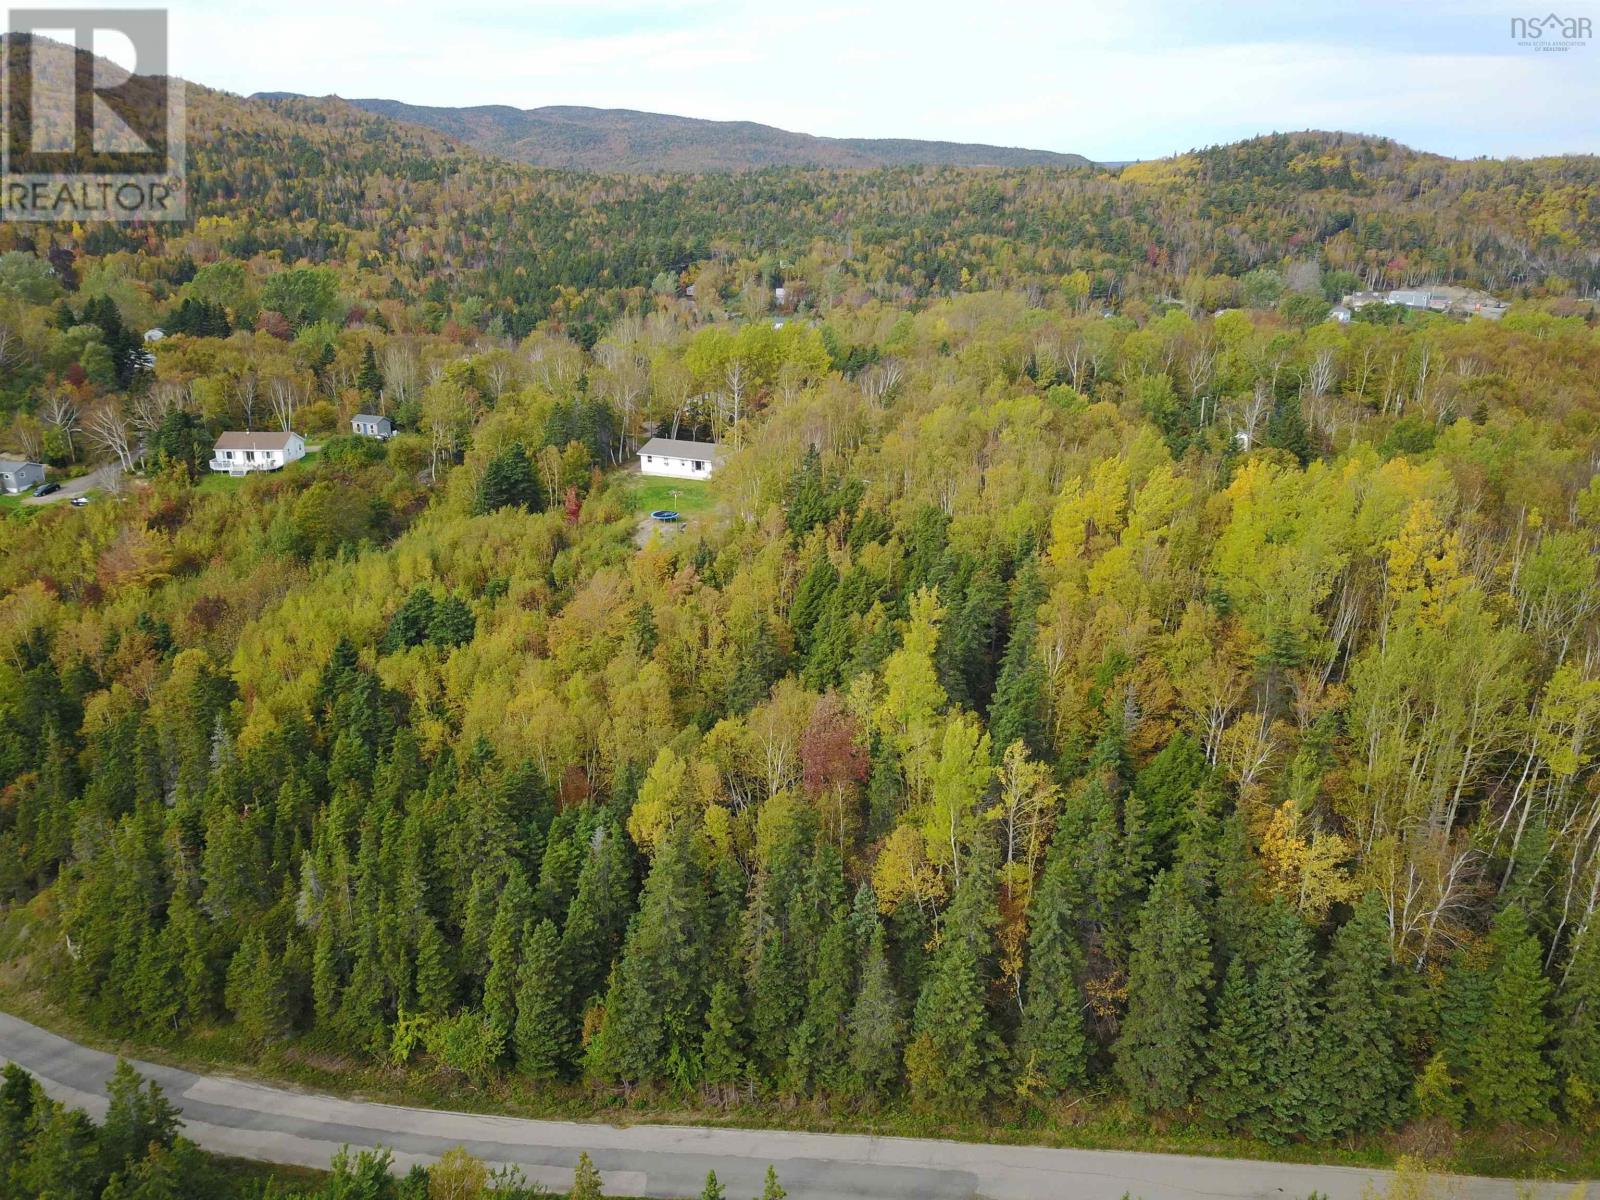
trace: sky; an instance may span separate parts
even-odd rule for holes
[[[396,99],[417,104],[593,105],[764,123],[820,135],[934,138],[1076,152],[1103,161],[1149,158],[1278,130],[1339,129],[1389,136],[1414,147],[1459,157],[1600,151],[1600,0],[1535,9],[1532,1],[1267,0],[979,0],[755,2],[744,0],[468,0],[423,4],[352,0],[276,0],[272,4],[177,0],[169,5],[172,70],[194,81],[244,94],[266,90]],[[1552,14],[1590,21],[1587,43],[1556,54],[1517,44],[1511,19]]]

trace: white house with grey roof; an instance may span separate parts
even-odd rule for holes
[[[239,476],[252,472],[277,470],[303,457],[306,445],[300,435],[292,432],[229,432],[222,434],[217,440],[209,467],[213,471]]]
[[[393,436],[393,425],[390,418],[382,415],[366,413],[358,413],[352,417],[352,431],[358,435],[384,440]]]
[[[640,469],[642,475],[692,479],[710,479],[725,452],[719,444],[660,438],[652,438],[639,449]]]

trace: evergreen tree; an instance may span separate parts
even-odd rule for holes
[[[1209,947],[1203,923],[1175,875],[1165,871],[1156,879],[1144,908],[1134,943],[1129,975],[1129,1006],[1115,1050],[1117,1071],[1136,1109],[1144,1112],[1181,1107],[1188,1102],[1201,1068],[1206,1026],[1206,997],[1212,975]]]
[[[425,914],[419,916],[415,958],[415,996],[418,1009],[422,1014],[434,1017],[445,1017],[452,1008],[456,990],[454,973],[450,964],[447,947],[434,921]]]
[[[809,986],[804,1017],[791,1042],[789,1077],[797,1087],[804,1088],[808,1083],[828,1091],[842,1090],[847,1082],[849,1036],[847,1022],[851,1011],[854,986],[852,966],[853,953],[847,915],[841,913],[822,938]]]
[[[998,919],[994,898],[995,870],[993,849],[987,837],[979,836],[942,923],[940,945],[917,1002],[911,1042],[906,1051],[906,1065],[913,1098],[930,1108],[971,1111],[986,1102],[998,1085],[1001,1045],[986,1004],[993,946],[991,932]]]
[[[1255,1006],[1260,1030],[1261,1079],[1266,1104],[1259,1110],[1253,1127],[1268,1141],[1282,1142],[1305,1131],[1313,1123],[1317,1027],[1320,1015],[1318,988],[1320,972],[1305,920],[1279,896],[1268,911],[1261,958],[1254,976]]]
[[[263,932],[258,929],[252,931],[241,945],[228,970],[228,1006],[248,1037],[259,1042],[275,1040],[286,1034],[289,1028],[288,998],[280,963],[274,955]]]
[[[361,392],[376,400],[383,391],[384,380],[377,363],[373,346],[370,341],[364,344],[361,366],[358,375],[357,382]]]
[[[485,1016],[504,1034],[510,1034],[516,1022],[516,999],[521,937],[533,910],[531,893],[520,865],[512,864],[509,868],[488,942],[488,969],[484,979],[482,1008]]]
[[[717,982],[712,988],[701,1052],[702,1080],[709,1088],[724,1089],[736,1085],[743,1076],[745,1066],[741,1046],[737,992],[733,984],[725,979]]]
[[[1405,1081],[1397,1032],[1402,1022],[1398,995],[1391,974],[1390,944],[1385,910],[1378,894],[1370,893],[1357,905],[1353,917],[1335,934],[1329,959],[1325,1017],[1318,1032],[1317,1133],[1332,1134],[1388,1128],[1399,1119]]]
[[[614,987],[605,1007],[606,1032],[614,1058],[609,1065],[624,1080],[658,1079],[670,1073],[685,1081],[693,1078],[703,1037],[710,940],[703,864],[697,831],[690,821],[679,820],[661,841],[625,944]]]
[[[1519,907],[1509,906],[1497,914],[1490,939],[1494,954],[1493,980],[1484,1017],[1468,1049],[1465,1088],[1477,1120],[1541,1123],[1550,1120],[1554,1073],[1544,1054],[1552,1035],[1546,1006],[1552,988],[1542,972],[1540,944]]]
[[[390,654],[406,648],[423,644],[428,638],[434,615],[435,600],[431,591],[423,585],[417,585],[407,596],[404,602],[395,610],[379,647],[381,653]]]
[[[785,1200],[787,1193],[780,1185],[774,1167],[769,1164],[766,1174],[762,1194],[757,1200]]]
[[[715,1171],[711,1169],[707,1175],[706,1182],[697,1200],[726,1200],[726,1191],[718,1181]]]
[[[1254,988],[1243,958],[1237,956],[1228,964],[1216,1006],[1216,1016],[1207,1040],[1204,1076],[1198,1092],[1206,1117],[1228,1129],[1240,1129],[1266,1104],[1261,1075],[1262,1032]]]
[[[1037,759],[1052,757],[1045,726],[1046,670],[1038,655],[1038,610],[1048,596],[1034,560],[1029,559],[1018,573],[1013,584],[1008,613],[1009,632],[988,714],[991,742],[997,754],[1016,740],[1022,739]]]
[[[809,652],[812,632],[821,618],[828,601],[839,581],[839,576],[825,548],[820,546],[806,574],[802,577],[789,610],[789,623],[794,632],[796,647],[802,654]]]
[[[893,974],[886,949],[884,927],[875,914],[868,934],[855,1001],[849,1019],[850,1047],[850,1067],[858,1088],[869,1097],[881,1097],[890,1092],[900,1072],[900,1054],[905,1028],[902,1002],[894,987]]]
[[[619,948],[633,902],[633,869],[626,840],[617,826],[609,822],[596,829],[577,879],[576,893],[568,906],[562,937],[562,956],[569,978],[572,998],[580,1009],[600,988]],[[541,871],[540,894],[544,895],[545,875]]]
[[[1018,1057],[1025,1074],[1036,1075],[1051,1092],[1084,1084],[1087,1078],[1089,1047],[1083,1020],[1083,1000],[1078,981],[1085,965],[1077,923],[1079,900],[1074,863],[1062,838],[1052,846],[1042,879],[1030,905],[1028,941],[1021,1027],[1018,1042]]]
[[[1558,999],[1560,1021],[1555,1058],[1562,1073],[1568,1116],[1576,1120],[1585,1119],[1600,1110],[1600,923],[1591,917],[1588,926],[1578,934]]]
[[[104,1174],[108,1177],[143,1159],[152,1146],[171,1148],[177,1137],[179,1114],[155,1083],[144,1081],[127,1061],[119,1059],[113,1074],[107,1085],[108,1108],[98,1136]]]
[[[553,1080],[562,1072],[572,1053],[572,1032],[565,1008],[565,998],[561,980],[560,943],[554,924],[546,919],[536,924],[530,921],[524,926],[522,956],[518,979],[513,1047],[517,1069],[525,1076],[538,1080]]]
[[[459,597],[452,595],[446,597],[435,604],[429,620],[427,639],[430,644],[446,649],[471,643],[476,631],[476,619],[470,607]]]
[[[484,515],[506,507],[517,507],[536,512],[544,510],[545,501],[539,481],[522,443],[515,442],[500,451],[487,463],[479,480],[473,504],[474,515]]]

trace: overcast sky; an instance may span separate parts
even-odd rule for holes
[[[1511,19],[1553,10],[1494,0],[1430,3],[1407,0],[1244,0],[1228,4],[1199,0],[925,0],[915,3],[712,0],[458,0],[421,4],[373,0],[277,0],[273,4],[178,0],[171,7],[173,69],[192,80],[242,93],[266,90],[392,98],[420,104],[595,105],[765,123],[822,135],[938,138],[1079,152],[1101,160],[1151,157],[1275,130],[1334,128],[1391,136],[1419,148],[1460,156],[1600,152],[1600,38],[1564,53],[1535,52],[1511,38]],[[1586,17],[1600,30],[1600,0],[1558,1],[1558,15]]]

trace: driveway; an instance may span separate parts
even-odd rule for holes
[[[114,463],[103,465],[77,478],[62,482],[59,490],[47,496],[41,497],[30,495],[22,497],[21,502],[25,505],[45,505],[66,501],[94,490],[111,488],[122,473],[120,467]]]
[[[186,1135],[212,1152],[285,1164],[325,1168],[340,1146],[388,1146],[400,1169],[432,1161],[456,1144],[493,1164],[516,1164],[531,1181],[560,1191],[569,1187],[579,1151],[589,1151],[609,1194],[671,1198],[695,1197],[712,1168],[733,1197],[758,1195],[767,1165],[773,1163],[792,1200],[1121,1200],[1124,1195],[1145,1200],[1301,1200],[1316,1191],[1331,1200],[1361,1200],[1369,1187],[1386,1187],[1385,1171],[1137,1153],[1047,1149],[897,1138],[704,1128],[541,1121],[410,1108],[335,1098],[135,1062],[141,1073],[156,1080],[183,1114]],[[103,1089],[115,1060],[0,1012],[0,1061],[10,1059],[35,1074],[51,1096],[98,1118],[104,1114]],[[1452,1177],[1440,1200],[1556,1200],[1571,1187],[1529,1186],[1501,1180]]]

